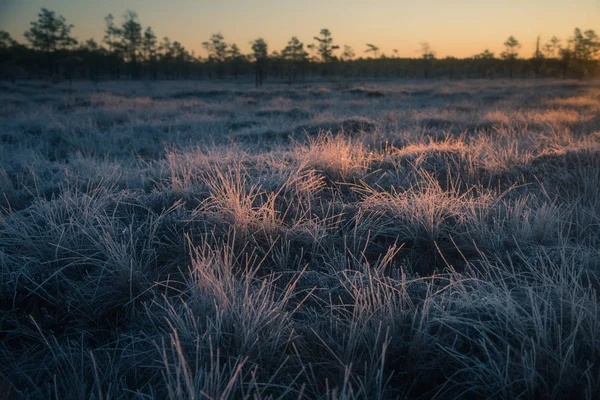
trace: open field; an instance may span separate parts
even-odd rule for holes
[[[43,82],[0,83],[0,392],[11,398],[193,398],[376,399],[399,398],[600,398],[600,82],[521,80],[517,81],[386,81],[271,85],[259,90],[247,85],[188,82],[112,82],[51,85]]]

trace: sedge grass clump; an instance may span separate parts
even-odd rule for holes
[[[224,169],[238,165],[243,165],[251,156],[241,148],[231,144],[231,147],[221,148],[212,148],[198,147],[179,149],[172,148],[166,150],[166,162],[160,166],[168,172],[170,177],[166,179],[166,183],[175,193],[190,194],[197,195],[203,182],[202,177],[207,171],[213,168]]]
[[[245,398],[248,393],[253,393],[260,398],[263,391],[284,393],[288,391],[284,385],[274,383],[273,378],[278,378],[281,383],[293,377],[280,376],[280,368],[290,368],[288,349],[296,338],[293,326],[293,311],[287,304],[296,297],[295,287],[301,273],[283,289],[276,286],[277,277],[273,275],[260,279],[257,273],[263,261],[251,252],[236,252],[234,242],[222,243],[216,247],[204,240],[197,246],[188,238],[192,251],[189,274],[177,299],[157,301],[146,310],[151,313],[152,327],[156,350],[163,362],[163,378],[169,398],[205,396],[209,393],[218,397],[231,392],[231,396]]]
[[[65,193],[60,199],[36,204],[20,215],[12,215],[7,224],[1,232],[3,246],[8,255],[12,255],[15,262],[5,266],[12,277],[13,305],[26,306],[27,301],[33,297],[45,304],[47,309],[65,318],[78,318],[77,324],[94,323],[103,318],[115,318],[115,313],[131,313],[144,296],[150,294],[148,290],[159,275],[155,261],[162,244],[156,233],[157,225],[162,217],[148,213],[141,219],[136,219],[134,215],[116,216],[120,207],[125,207],[123,199],[112,198],[104,191],[89,194]],[[23,270],[22,263],[30,266],[27,271]]]
[[[589,366],[594,365],[598,350],[595,337],[600,328],[597,299],[593,291],[580,280],[581,272],[576,259],[565,254],[558,259],[552,259],[546,251],[521,256],[507,262],[487,260],[477,267],[478,273],[468,275],[472,290],[450,290],[444,296],[448,302],[443,309],[437,309],[430,321],[461,337],[458,341],[441,343],[440,351],[455,362],[454,378],[441,388],[437,395],[446,396],[450,394],[460,396],[470,392],[483,397],[501,395],[506,398],[529,397],[563,398],[569,396],[591,399],[598,390],[597,375]],[[522,273],[514,273],[516,265]],[[451,292],[457,297],[450,301]],[[466,335],[459,332],[472,332]]]
[[[213,251],[206,245],[200,249],[196,249],[192,258],[191,279],[187,284],[189,289],[189,303],[203,302],[205,307],[215,307],[217,320],[206,321],[216,329],[211,333],[216,340],[222,340],[236,347],[234,354],[243,354],[263,357],[266,362],[276,360],[279,356],[277,351],[285,346],[293,337],[291,314],[286,306],[294,294],[295,283],[291,282],[282,292],[275,285],[276,276],[269,276],[265,278],[258,278],[257,274],[261,266],[261,259],[251,252],[234,253],[234,244]]]
[[[399,148],[393,146],[386,150],[375,164],[384,170],[395,170],[401,177],[397,182],[397,186],[406,188],[416,184],[421,180],[421,174],[425,171],[432,174],[443,186],[448,187],[460,181],[462,187],[467,190],[477,181],[478,167],[464,134],[457,137],[447,135],[443,140],[434,140],[430,138],[423,138]]]
[[[371,157],[369,153],[360,142],[357,143],[341,135],[334,135],[330,133],[324,133],[313,139],[309,139],[308,143],[303,146],[297,146],[295,150],[298,159],[301,165],[320,171],[332,182],[360,179],[367,171],[370,165]]]
[[[240,166],[239,166],[223,171],[216,169],[209,174],[205,174],[202,179],[205,184],[209,189],[210,195],[200,207],[200,210],[209,214],[227,224],[243,234],[248,234],[254,231],[274,232],[280,224],[279,212],[274,206],[277,193],[265,193],[259,184],[252,183],[248,173]]]
[[[481,135],[474,140],[471,145],[471,152],[480,167],[490,175],[495,176],[505,174],[511,175],[511,181],[515,181],[514,175],[518,175],[521,168],[529,164],[534,157],[539,148],[538,137],[530,134],[529,129],[525,126],[500,126],[495,129],[493,134],[485,135]]]
[[[544,200],[530,195],[513,200],[502,201],[498,215],[499,219],[506,218],[499,223],[505,225],[506,234],[516,243],[522,246],[532,242],[550,244],[555,243],[565,236],[561,231],[564,227],[564,216],[565,212],[555,202]]]
[[[368,234],[371,238],[401,244],[412,252],[417,268],[426,271],[436,268],[440,263],[448,263],[444,258],[444,254],[463,257],[474,250],[473,243],[484,239],[486,232],[484,220],[486,213],[492,208],[494,198],[491,193],[462,192],[459,185],[452,185],[449,190],[444,190],[432,174],[421,172],[421,182],[407,190],[389,193],[376,190],[368,187],[360,189],[363,193],[360,216],[362,224],[358,225],[363,236]]]

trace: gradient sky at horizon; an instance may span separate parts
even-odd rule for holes
[[[417,1],[391,0],[307,0],[301,1],[226,0],[0,0],[0,30],[7,30],[18,42],[26,42],[22,36],[43,6],[62,15],[75,26],[71,33],[79,40],[94,38],[100,42],[103,35],[105,15],[112,13],[118,21],[125,10],[131,9],[137,12],[144,27],[150,25],[159,38],[166,36],[178,41],[198,55],[205,55],[201,43],[209,38],[212,33],[221,32],[228,43],[236,43],[245,52],[249,52],[249,41],[261,36],[268,42],[270,51],[282,49],[289,38],[294,35],[308,45],[321,28],[327,28],[332,32],[335,44],[352,46],[357,56],[365,56],[365,43],[373,43],[389,56],[395,48],[402,57],[418,57],[421,42],[429,42],[438,57],[448,56],[467,57],[488,49],[498,54],[502,49],[502,44],[509,35],[513,35],[522,43],[521,56],[529,56],[533,51],[537,35],[542,35],[542,42],[554,35],[564,40],[572,34],[574,28],[593,29],[600,34],[600,0],[495,0],[444,1],[440,0]]]

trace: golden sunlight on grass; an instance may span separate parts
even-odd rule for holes
[[[161,82],[112,82],[60,84],[40,88],[36,81],[0,85],[0,194],[0,389],[9,391],[8,398],[49,398],[288,399],[501,398],[596,399],[600,394],[598,371],[600,324],[600,126],[597,82],[467,80],[436,82],[346,81],[300,85],[274,84],[258,89],[237,83]]]

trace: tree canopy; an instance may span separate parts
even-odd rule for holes
[[[65,49],[77,44],[77,40],[71,36],[70,31],[75,26],[67,23],[65,18],[61,15],[56,16],[56,13],[43,7],[38,15],[38,20],[31,22],[29,30],[23,34],[33,48],[45,52],[53,52],[60,49]]]
[[[600,39],[594,30],[575,28],[571,37],[561,39],[555,36],[543,41],[541,36],[537,38],[535,50],[527,57],[520,56],[521,42],[512,35],[505,40],[503,51],[497,56],[488,49],[465,59],[450,57],[438,59],[429,42],[420,42],[419,57],[402,57],[396,48],[392,52],[392,57],[387,57],[375,43],[367,43],[361,55],[357,55],[352,47],[345,44],[340,52],[331,30],[322,28],[311,43],[305,45],[298,36],[292,36],[282,49],[270,49],[265,38],[252,39],[248,53],[234,43],[228,43],[222,33],[214,33],[201,45],[208,55],[205,59],[187,50],[182,43],[165,36],[160,41],[151,26],[143,26],[134,10],[126,10],[118,20],[110,13],[104,19],[104,33],[102,38],[82,40],[80,44],[71,33],[73,27],[62,15],[43,7],[25,34],[26,45],[20,44],[7,32],[0,30],[0,79],[4,70],[19,70],[23,76],[40,77],[66,75],[70,78],[111,79],[151,77],[155,79],[196,78],[238,78],[258,73],[261,79],[287,79],[290,83],[302,77],[333,75],[363,77],[377,76],[404,77],[459,77],[544,76],[585,78],[596,76],[600,44]]]

